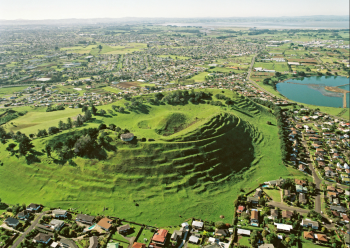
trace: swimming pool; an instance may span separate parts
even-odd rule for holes
[[[263,185],[262,188],[270,187],[269,186],[269,185]]]
[[[92,230],[96,225],[95,223],[94,225],[89,227],[88,230]]]

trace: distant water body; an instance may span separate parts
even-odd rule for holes
[[[349,21],[306,21],[304,22],[218,22],[196,23],[166,23],[161,25],[165,26],[169,25],[182,27],[187,26],[192,26],[213,27],[246,27],[250,28],[257,27],[255,28],[282,29],[349,29]]]
[[[350,85],[349,78],[337,76],[314,76],[312,77],[306,77],[302,78],[290,79],[276,85],[277,90],[283,95],[289,99],[295,101],[303,103],[322,106],[337,107],[343,107],[343,93],[332,92],[325,89],[326,86],[340,86],[341,89],[350,90]],[[348,92],[346,95],[347,99],[347,107],[349,107],[350,96]]]

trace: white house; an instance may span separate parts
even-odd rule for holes
[[[200,221],[193,221],[192,223],[192,227],[195,229],[202,230],[202,229],[204,225],[204,223]]]

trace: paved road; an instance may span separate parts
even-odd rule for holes
[[[250,67],[248,71],[247,80],[257,88],[273,97],[275,97],[275,95],[261,87],[255,82],[251,80],[250,79],[251,71],[252,71],[256,56],[257,55],[255,55],[252,60]]]
[[[267,203],[270,207],[271,206],[277,207],[284,210],[295,211],[299,212],[300,213],[308,213],[311,211],[307,209],[304,209],[300,208],[287,205],[283,203],[272,201],[271,201]]]
[[[307,209],[304,209],[287,205],[283,203],[271,201],[271,202],[266,203],[270,206],[277,207],[283,210],[295,211],[299,213],[308,213],[311,211]],[[326,228],[330,229],[334,227],[334,224],[329,221],[322,213],[321,215],[323,218],[322,222],[323,221]]]
[[[24,239],[27,234],[37,225],[39,221],[46,212],[42,212],[44,213],[40,213],[36,219],[32,222],[31,226],[27,228],[27,229],[16,241],[11,247],[12,248],[16,248]]]
[[[315,172],[314,164],[311,157],[311,163],[308,163],[309,169],[311,170],[315,185],[316,185],[316,189],[315,206],[315,211],[319,213],[321,213],[321,201],[320,192],[321,194],[320,186],[322,182],[322,181],[319,177],[316,171]],[[307,153],[310,154],[307,143],[305,140],[304,136],[303,134],[301,144],[303,145]]]

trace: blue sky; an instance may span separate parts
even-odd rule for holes
[[[170,0],[83,0],[0,0],[0,19],[30,19],[34,20],[45,19],[88,18],[103,18],[107,17],[111,18],[130,17],[177,17],[181,18],[190,17],[241,17],[264,16],[274,17],[281,16],[331,15],[349,15],[349,0],[296,0],[292,1],[282,0]]]

